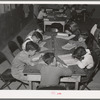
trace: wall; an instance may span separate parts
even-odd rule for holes
[[[90,5],[86,8],[90,11],[94,8],[95,8],[95,11],[93,15],[93,18],[100,18],[100,5]]]
[[[22,19],[21,15],[22,13],[21,9],[17,8],[18,9],[14,9],[12,10],[7,12],[0,15],[0,42],[1,46],[0,44],[0,49],[3,49],[4,46],[7,45],[7,41],[8,41],[15,36],[18,32],[19,30],[20,32],[20,26],[22,21],[21,17]]]

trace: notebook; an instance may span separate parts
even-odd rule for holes
[[[41,47],[43,47],[46,43],[47,42],[42,42],[38,45]]]
[[[44,35],[43,38],[45,40],[50,39],[52,37],[50,36]]]
[[[76,47],[76,45],[74,44],[67,43],[66,45],[62,46],[62,49],[70,50]]]
[[[63,62],[67,65],[76,65],[77,59],[74,59],[72,56],[72,54],[68,54],[64,55],[59,55],[58,57],[63,61],[65,61]]]

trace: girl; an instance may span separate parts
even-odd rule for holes
[[[77,48],[76,48],[72,55],[74,58],[78,59],[77,63],[80,68],[83,69],[91,69],[94,65],[94,63],[93,58],[89,49],[85,49],[85,48],[81,46]]]

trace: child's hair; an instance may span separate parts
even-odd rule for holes
[[[84,34],[80,34],[78,37],[78,39],[81,37],[84,39],[88,38],[86,37],[88,36]]]
[[[34,41],[30,41],[26,43],[26,48],[25,49],[26,51],[33,50],[31,51],[36,50],[36,52],[40,51],[40,47],[38,46],[39,45],[33,42]]]
[[[72,21],[70,24],[71,30],[73,32],[77,30],[78,28],[79,30],[78,24],[76,22]]]
[[[50,64],[53,62],[54,58],[54,53],[48,52],[44,54],[42,59],[43,59],[44,62],[49,65]]]
[[[73,57],[79,59],[77,60],[82,60],[83,57],[86,53],[86,51],[84,47],[80,46],[81,47],[76,48],[72,55]]]
[[[43,38],[42,34],[36,31],[35,31],[32,36],[37,36],[35,37],[40,39],[41,42],[43,39]]]

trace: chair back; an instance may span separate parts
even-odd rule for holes
[[[8,61],[9,64],[12,64],[10,62],[5,55],[1,52],[0,53],[0,63],[1,65],[4,61]]]
[[[13,54],[17,49],[21,50],[20,49],[16,43],[17,42],[11,41],[9,41],[8,44],[8,46],[14,58],[14,54]]]
[[[17,36],[17,40],[20,46],[21,48],[24,41],[21,36]]]

